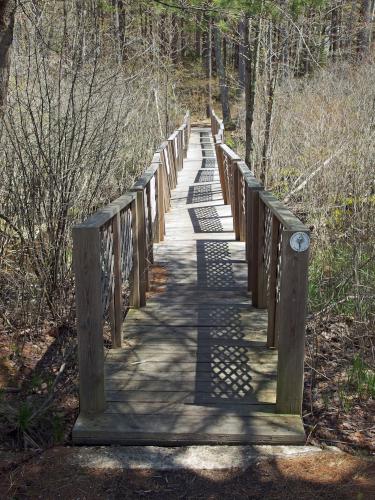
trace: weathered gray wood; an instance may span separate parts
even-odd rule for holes
[[[132,233],[133,257],[132,274],[131,278],[132,286],[131,290],[130,303],[132,307],[137,308],[141,307],[141,286],[140,267],[139,244],[140,230],[137,211],[137,201],[138,200],[134,199],[131,206],[132,220]]]
[[[254,231],[257,231],[256,237],[254,243],[256,247],[254,253],[257,257],[254,259],[253,274],[253,290],[252,288],[253,305],[259,309],[263,309],[267,308],[267,278],[263,258],[265,243],[264,235],[265,207],[260,196],[262,194],[259,190],[254,193],[254,201],[255,203],[253,215]]]
[[[270,266],[269,290],[268,297],[268,319],[267,342],[268,347],[276,347],[276,327],[275,323],[276,319],[276,312],[277,302],[276,300],[277,274],[278,244],[280,225],[279,221],[274,214],[272,217],[271,243]]]
[[[173,371],[173,379],[169,371],[138,371],[138,365],[144,360],[152,360],[152,352],[147,356],[143,356],[140,361],[135,361],[138,355],[129,356],[129,358],[120,360],[111,358],[107,360],[105,365],[106,383],[109,384],[114,382],[124,386],[125,389],[132,390],[151,390],[149,383],[156,383],[156,390],[162,391],[179,390],[194,389],[191,383],[219,381],[218,376],[223,384],[233,385],[238,382],[241,386],[243,379],[242,373],[236,374],[235,371],[229,375],[222,374],[217,371],[214,365],[212,371],[203,371],[197,372],[192,365],[190,371]],[[251,386],[270,383],[268,381],[276,382],[276,358],[268,363],[258,364],[250,362],[249,383]],[[176,354],[165,350],[163,360],[168,358],[176,362],[182,359],[183,353]],[[197,353],[191,353],[188,358],[193,360]],[[275,386],[273,390],[275,393]]]
[[[217,402],[214,407],[209,404],[193,404],[195,405],[180,403],[162,403],[108,402],[105,412],[107,414],[114,414],[124,416],[128,414],[147,415],[175,415],[181,418],[185,416],[199,416],[204,418],[221,415],[224,416],[245,416],[256,415],[261,416],[266,413],[270,415],[275,413],[275,405],[271,403],[255,404],[238,404],[224,401],[224,402]]]
[[[146,291],[148,287],[148,266],[147,262],[148,258],[148,249],[146,243],[146,230],[147,232],[145,214],[145,196],[147,196],[144,190],[137,191],[136,204],[136,216],[137,238],[138,270],[139,268],[139,292],[140,300],[139,304],[142,308],[146,303]]]
[[[169,189],[175,187],[178,173],[179,184],[172,194],[172,209],[165,217],[165,242],[156,245],[154,256],[157,265],[163,265],[166,282],[160,284],[161,293],[155,293],[144,309],[130,311],[124,326],[123,349],[111,349],[105,357],[105,395],[108,409],[91,420],[80,416],[73,430],[73,440],[77,443],[167,444],[225,442],[229,443],[274,442],[303,442],[304,434],[300,417],[275,415],[278,362],[278,351],[267,349],[267,312],[252,308],[247,288],[246,258],[252,261],[254,244],[259,240],[259,220],[254,227],[254,210],[250,199],[247,208],[247,251],[235,237],[243,239],[244,225],[240,192],[240,175],[244,176],[248,196],[262,188],[234,152],[225,146],[219,151],[227,155],[232,169],[232,206],[236,221],[235,232],[231,231],[231,206],[224,205],[220,185],[215,176],[201,183],[196,171],[218,170],[214,158],[207,163],[211,140],[201,140],[199,128],[194,134],[183,166],[181,152],[187,140],[185,133],[187,123],[169,138],[141,182],[142,190],[147,189],[147,179],[156,178],[156,240],[161,240],[164,232],[161,215],[169,206]],[[133,228],[135,254],[135,289],[139,295],[140,271],[139,216],[133,203]],[[166,157],[171,169],[168,179],[166,173]],[[217,127],[221,139],[224,131],[218,122]],[[163,193],[159,184],[165,184]]]
[[[279,362],[278,367],[277,398],[277,411],[280,413],[301,414],[302,408],[304,365],[305,333],[305,328],[307,297],[308,250],[301,252],[295,252],[290,245],[290,238],[294,231],[284,230],[282,240],[281,283],[279,308],[278,343]]]
[[[76,444],[88,442],[92,444],[156,444],[172,445],[198,443],[231,443],[281,443],[288,444],[297,443],[302,444],[305,440],[302,423],[299,417],[293,416],[271,415],[229,416],[223,415],[214,416],[205,419],[200,416],[183,416],[179,418],[174,415],[154,415],[151,419],[149,415],[128,414],[127,418],[120,419],[116,414],[104,414],[93,417],[80,416],[73,431],[73,439]]]
[[[104,384],[104,361],[103,338],[103,310],[101,290],[100,243],[100,231],[95,227],[74,227],[73,232],[73,258],[76,288],[76,307],[78,343],[79,376],[80,398],[80,413],[89,413],[103,411],[105,407]]]
[[[276,404],[276,395],[275,388],[267,389],[260,388],[259,391],[252,394],[247,394],[245,398],[233,397],[224,397],[217,396],[213,393],[205,392],[198,392],[194,387],[194,390],[171,391],[139,390],[128,390],[114,387],[106,390],[106,395],[107,401],[130,402],[150,402],[165,403],[182,402],[186,404],[206,404],[210,403],[213,405],[217,402],[221,403],[226,400],[228,403],[245,404]]]
[[[241,239],[240,234],[240,180],[238,168],[237,163],[233,161],[232,165],[233,173],[233,180],[232,178],[233,186],[233,225],[235,234],[235,238],[238,242]]]
[[[130,205],[135,198],[135,193],[127,192],[125,194],[96,212],[81,223],[76,225],[75,227],[80,228],[96,228],[98,229],[104,225],[114,217],[114,215],[118,213]]]
[[[121,267],[121,238],[120,213],[115,215],[112,223],[113,233],[113,249],[114,265],[113,269],[114,277],[113,306],[114,304],[114,326],[112,338],[112,347],[121,347],[122,341],[122,290]]]
[[[273,196],[271,192],[263,191],[260,195],[263,202],[272,212],[278,219],[285,228],[285,229],[290,230],[295,232],[300,231],[304,232],[308,231],[307,227],[282,203]]]
[[[158,235],[156,240],[155,238],[155,242],[159,242],[164,241],[165,229],[165,213],[167,209],[164,202],[165,197],[164,190],[165,189],[164,182],[164,177],[163,172],[161,166],[160,166],[157,172],[156,187],[157,185],[157,199],[158,221]]]

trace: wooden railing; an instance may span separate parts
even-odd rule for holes
[[[211,115],[212,133],[214,138],[224,202],[231,205],[236,239],[246,242],[246,255],[248,263],[248,288],[252,295],[252,302],[255,307],[268,309],[267,346],[278,349],[277,396],[276,408],[278,413],[300,414],[302,405],[304,361],[305,327],[307,296],[308,251],[310,238],[308,228],[282,203],[263,187],[242,159],[224,143],[224,126],[213,111]]]
[[[122,323],[129,307],[140,307],[146,304],[146,293],[149,288],[149,269],[153,261],[153,243],[163,240],[165,232],[164,215],[170,206],[170,194],[177,182],[177,172],[183,168],[183,159],[186,155],[190,133],[190,115],[187,113],[182,124],[161,146],[154,155],[151,164],[128,192],[87,219],[73,228],[73,258],[75,277],[76,309],[77,321],[80,389],[80,410],[84,413],[96,413],[105,409],[104,381],[104,340],[103,335],[106,322],[111,332],[111,346],[121,348],[122,338]]]

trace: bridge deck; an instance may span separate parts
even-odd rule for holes
[[[166,240],[154,247],[155,263],[166,268],[167,280],[164,291],[148,300],[146,308],[130,311],[124,326],[124,348],[109,351],[105,364],[105,375],[107,407],[104,413],[90,417],[79,416],[73,432],[73,440],[78,443],[158,444],[162,445],[204,443],[304,443],[304,432],[300,416],[275,415],[277,351],[266,348],[267,312],[253,308],[247,292],[247,266],[245,260],[245,244],[235,240],[230,206],[223,203],[210,129],[192,129],[189,150],[172,197],[172,208],[166,216]]]

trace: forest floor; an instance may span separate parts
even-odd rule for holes
[[[78,412],[78,372],[76,364],[76,334],[69,326],[56,327],[46,323],[39,332],[19,330],[15,333],[4,329],[0,331],[0,388],[0,434],[4,440],[0,448],[0,498],[78,498],[82,499],[111,498],[214,498],[302,498],[375,498],[375,401],[371,398],[359,397],[347,389],[340,392],[358,347],[351,339],[351,321],[347,318],[326,315],[309,319],[307,333],[304,415],[307,442],[316,445],[332,444],[350,453],[332,454],[289,458],[263,459],[247,469],[182,471],[84,469],[69,462],[69,456],[72,452],[70,433]],[[154,267],[151,294],[162,293],[167,277],[164,267]]]
[[[56,444],[69,444],[71,430],[78,413],[78,371],[76,361],[77,348],[75,331],[67,326],[56,327],[52,324],[46,324],[38,331],[27,330],[7,331],[5,327],[0,332],[0,433],[3,438],[3,447],[10,449],[22,448],[35,449],[44,449]],[[308,323],[305,371],[305,388],[303,416],[308,444],[324,444],[333,445],[357,455],[375,455],[375,400],[352,391],[347,382],[353,359],[359,347],[352,339],[351,330],[353,326],[349,318],[326,315],[310,319]],[[167,277],[163,267],[154,266],[151,294],[162,293]],[[361,352],[365,351],[362,343]]]
[[[166,499],[214,499],[231,498],[308,499],[314,498],[335,499],[362,499],[375,498],[375,462],[371,459],[352,456],[346,453],[335,453],[331,451],[323,451],[318,454],[288,458],[271,458],[258,460],[245,469],[203,470],[173,470],[135,469],[79,467],[73,458],[76,448],[56,447],[30,458],[25,455],[22,459],[15,460],[11,455],[0,457],[0,498],[35,499],[114,499],[120,498],[133,499],[145,498]]]

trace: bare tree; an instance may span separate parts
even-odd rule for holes
[[[0,109],[3,109],[7,99],[7,95],[11,60],[11,51],[13,39],[14,24],[15,18],[16,4],[16,0],[2,0],[0,3]]]

